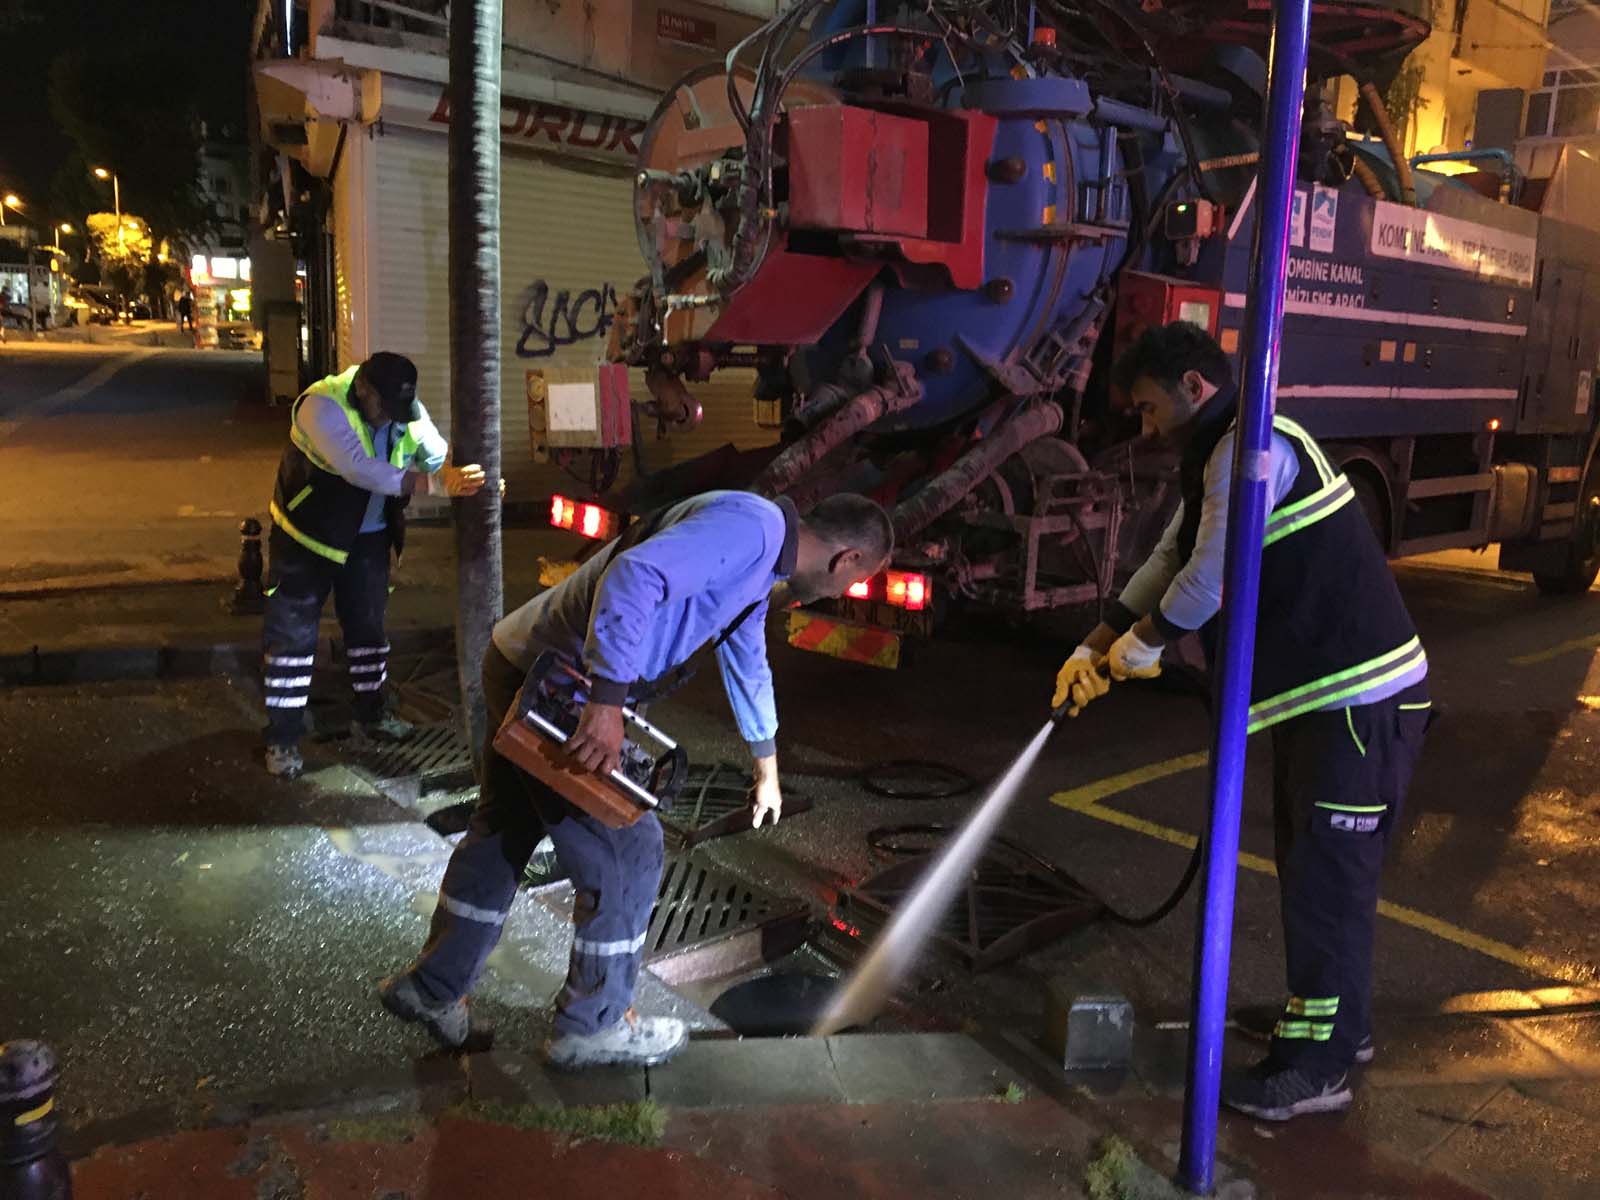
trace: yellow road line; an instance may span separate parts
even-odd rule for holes
[[[1600,635],[1590,635],[1558,644],[1545,650],[1510,658],[1509,663],[1519,666],[1529,666],[1545,662],[1577,650],[1600,647]]]
[[[1158,840],[1191,850],[1199,843],[1195,835],[1102,805],[1102,799],[1151,782],[1206,765],[1209,757],[1203,752],[1170,759],[1053,795],[1050,802],[1068,810]],[[1380,899],[1377,912],[1393,920],[1539,976],[1576,984],[1592,984],[1596,978],[1595,969],[1579,964],[1571,964],[1483,936],[1417,910]],[[1241,868],[1276,877],[1275,863],[1264,857],[1241,851],[1237,857]]]

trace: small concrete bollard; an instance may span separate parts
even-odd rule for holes
[[[1071,996],[1063,985],[1053,983],[1048,990],[1046,1018],[1045,1045],[1067,1070],[1124,1069],[1132,1064],[1134,1017],[1132,1005],[1126,998],[1112,994]]]
[[[54,1089],[58,1075],[56,1057],[46,1044],[31,1039],[0,1043],[0,1195],[9,1200],[72,1200],[71,1173],[57,1142],[59,1121],[54,1112]]]
[[[239,526],[241,540],[238,563],[239,581],[228,605],[230,611],[238,615],[260,614],[264,611],[265,595],[262,580],[264,565],[261,542],[262,526],[256,518],[246,518]]]

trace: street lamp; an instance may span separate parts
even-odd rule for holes
[[[61,251],[62,249],[59,239],[61,233],[70,235],[74,233],[74,227],[69,223],[63,222],[55,225],[55,236],[53,246],[57,251]]]
[[[124,244],[120,203],[120,181],[115,172],[99,166],[93,168],[93,175],[103,181],[109,178],[113,184],[114,196],[114,205],[117,223],[117,234],[119,246]]]
[[[5,227],[5,209],[10,208],[19,212],[23,209],[23,201],[14,193],[6,193],[0,200],[0,227]]]

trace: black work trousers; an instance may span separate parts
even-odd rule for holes
[[[343,634],[356,719],[368,723],[383,717],[388,645],[383,628],[389,587],[391,537],[386,530],[359,535],[343,565],[303,547],[276,527],[269,539],[270,557],[263,631],[263,680],[267,717],[267,743],[292,746],[301,737],[311,685],[322,609],[331,590],[334,596],[335,610]]]
[[[426,944],[412,971],[421,992],[435,1002],[451,1001],[470,993],[499,939],[532,852],[547,830],[574,889],[573,937],[567,979],[556,999],[555,1029],[559,1032],[592,1034],[618,1022],[631,1005],[645,949],[646,933],[658,893],[663,863],[663,833],[655,813],[647,813],[629,827],[612,830],[567,802],[547,786],[496,754],[492,736],[523,685],[524,675],[491,643],[484,658],[483,683],[489,718],[481,791],[466,833],[453,852],[442,881]]]
[[[1273,1033],[1271,1057],[1275,1063],[1325,1075],[1348,1069],[1360,1044],[1371,1034],[1371,977],[1380,876],[1388,843],[1398,821],[1430,717],[1425,683],[1375,704],[1313,712],[1273,727],[1275,847],[1281,899],[1289,998]]]

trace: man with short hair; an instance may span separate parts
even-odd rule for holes
[[[1343,1109],[1351,1104],[1350,1068],[1373,1057],[1369,994],[1380,870],[1428,724],[1427,659],[1389,567],[1350,483],[1303,428],[1282,416],[1275,418],[1267,467],[1270,507],[1264,539],[1249,729],[1273,731],[1275,840],[1290,994],[1266,1058],[1249,1071],[1224,1077],[1222,1103],[1258,1118],[1282,1121],[1305,1113]],[[1149,433],[1162,435],[1180,451],[1180,507],[1156,548],[1097,627],[1061,668],[1054,700],[1075,715],[1115,680],[1158,675],[1163,646],[1198,630],[1210,659],[1222,593],[1224,549],[1238,398],[1227,357],[1210,335],[1193,324],[1179,322],[1146,331],[1117,364],[1117,383],[1129,391]]]
[[[352,733],[363,740],[392,741],[408,735],[410,726],[384,710],[388,645],[384,633],[391,551],[398,560],[404,545],[404,508],[412,494],[472,495],[482,487],[486,473],[477,465],[454,467],[447,462],[448,448],[416,397],[417,370],[409,358],[381,351],[357,366],[314,383],[297,399],[291,411],[290,440],[282,455],[271,505],[270,561],[263,628],[263,679],[267,717],[265,763],[270,774],[292,780],[304,769],[298,745],[311,685],[321,612],[330,590],[343,635],[354,697]]]
[[[713,640],[726,694],[754,761],[754,824],[778,821],[782,808],[775,744],[778,721],[764,633],[770,595],[779,606],[842,595],[851,584],[876,574],[888,562],[894,534],[887,513],[867,498],[846,494],[824,500],[802,521],[790,500],[714,491],[682,501],[640,523],[561,582],[498,622],[485,658],[483,680],[492,731],[515,700],[537,656],[551,650],[582,664],[593,685],[568,748],[581,766],[604,776],[617,766],[624,741],[623,705],[639,695],[660,697],[663,681],[682,682],[684,664]],[[653,812],[622,829],[610,829],[494,753],[491,732],[478,804],[444,875],[427,942],[415,964],[379,987],[384,1007],[404,1020],[421,1023],[443,1045],[460,1048],[469,1036],[467,997],[499,937],[523,873],[546,828],[575,892],[569,975],[558,998],[547,1059],[563,1070],[610,1064],[649,1065],[667,1060],[685,1044],[685,1026],[676,1019],[638,1017],[631,1005],[663,862],[661,825]]]

